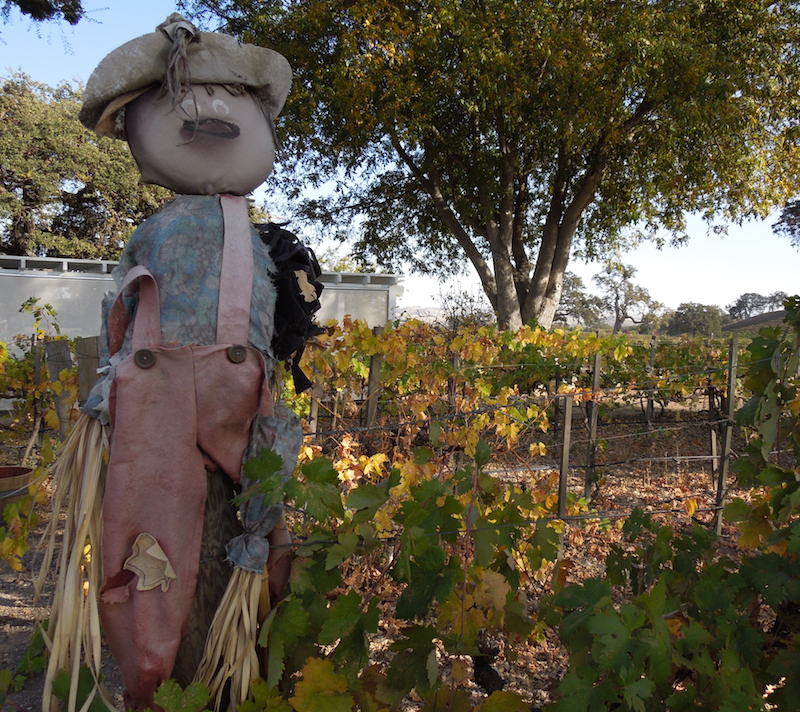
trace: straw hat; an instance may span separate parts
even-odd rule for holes
[[[120,109],[153,86],[164,84],[170,92],[188,84],[240,84],[251,90],[272,118],[280,114],[291,84],[291,68],[285,57],[275,51],[250,44],[243,44],[228,34],[200,31],[178,13],[173,13],[153,32],[133,39],[106,55],[89,78],[84,94],[84,102],[79,114],[81,122],[101,135],[124,139],[123,133],[114,118]]]

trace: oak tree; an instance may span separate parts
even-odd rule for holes
[[[156,211],[170,193],[162,188],[141,185],[139,172],[124,142],[99,137],[81,125],[77,118],[80,101],[78,92],[67,83],[54,88],[35,82],[22,74],[0,80],[0,206],[0,252],[8,254],[115,259],[131,231],[146,217]]]
[[[613,260],[608,260],[603,271],[593,276],[593,280],[601,293],[600,301],[603,308],[613,318],[613,333],[618,334],[624,323],[629,320],[636,324],[641,324],[648,313],[658,310],[662,305],[652,299],[647,289],[633,282],[636,271],[635,267]]]
[[[783,309],[783,303],[787,296],[785,292],[781,291],[777,291],[767,295],[763,295],[758,293],[748,292],[741,295],[731,304],[726,307],[728,315],[733,319],[746,319],[756,315],[771,311],[775,311]]]
[[[554,324],[562,324],[566,326],[573,326],[577,325],[587,328],[598,328],[605,325],[603,319],[605,307],[601,298],[588,292],[581,277],[567,270],[564,275],[561,297],[553,319]]]
[[[405,263],[422,272],[441,273],[470,260],[501,324],[508,328],[534,320],[549,327],[558,303],[569,258],[576,251],[593,258],[612,252],[625,229],[634,226],[652,236],[684,237],[686,211],[733,219],[762,214],[788,199],[799,174],[797,149],[800,9],[794,0],[732,0],[370,0],[185,0],[183,4],[249,41],[272,47],[286,55],[294,68],[294,84],[284,116],[288,184],[329,187],[328,193],[306,204],[307,213],[351,235],[356,253],[372,255],[387,268]]]
[[[773,232],[778,235],[788,238],[791,244],[796,248],[800,250],[800,199],[794,199],[787,202],[782,209],[779,219],[772,226]]]
[[[84,17],[85,13],[81,0],[3,0],[0,12],[3,16],[8,17],[12,7],[17,7],[21,13],[28,16],[32,19],[40,22],[50,20],[63,20],[72,25],[76,24]]]
[[[723,326],[730,320],[726,315],[717,305],[707,305],[689,302],[680,304],[676,310],[666,315],[666,326],[668,335],[716,336],[720,334]]]

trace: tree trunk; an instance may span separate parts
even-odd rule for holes
[[[523,324],[518,294],[514,279],[514,269],[509,255],[502,245],[493,244],[492,249],[496,288],[496,305],[495,309],[498,325],[501,329],[516,330]]]
[[[557,288],[554,288],[553,291],[542,300],[540,311],[536,318],[537,324],[545,329],[550,329],[554,320],[555,314],[560,301],[563,282],[563,271],[559,278]]]

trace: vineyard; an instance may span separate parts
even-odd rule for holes
[[[526,710],[793,710],[800,698],[800,616],[798,455],[800,451],[800,298],[791,299],[785,327],[765,329],[750,341],[652,339],[522,327],[515,333],[484,326],[451,332],[412,320],[376,331],[357,321],[334,325],[307,347],[302,366],[315,385],[296,397],[288,370],[280,387],[287,402],[305,419],[307,434],[296,478],[283,485],[275,455],[266,453],[246,465],[248,475],[271,502],[285,501],[295,541],[290,590],[262,625],[263,671],[239,712],[387,712],[410,709],[488,712]],[[29,493],[4,507],[0,557],[8,568],[23,571],[31,565],[30,540],[47,497],[46,471],[78,388],[75,369],[42,369],[33,347],[16,356],[0,351],[0,389],[18,397],[3,451],[9,465],[28,453],[38,466]],[[40,649],[0,670],[0,696],[12,700],[35,682]],[[203,687],[164,683],[155,701],[168,712],[203,710],[210,703]]]

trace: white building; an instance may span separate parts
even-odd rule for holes
[[[32,315],[19,312],[20,305],[31,297],[39,297],[39,304],[51,304],[56,310],[62,334],[72,337],[98,335],[100,327],[100,305],[104,294],[115,286],[111,274],[116,262],[107,261],[13,256],[0,255],[0,341],[10,342],[16,334],[28,334],[32,327]],[[341,320],[345,314],[365,321],[371,326],[380,326],[395,318],[397,298],[402,294],[401,277],[390,274],[323,272],[321,280],[325,287],[320,299],[322,307],[316,318],[321,324],[330,319]]]

